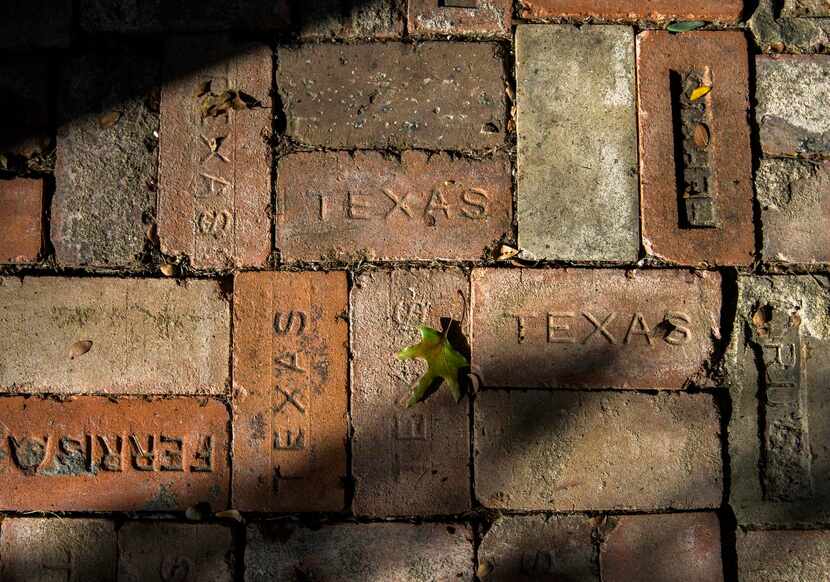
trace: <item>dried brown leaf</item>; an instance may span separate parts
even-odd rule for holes
[[[74,359],[83,355],[90,351],[92,347],[93,343],[91,340],[81,340],[76,342],[71,345],[69,351],[69,355],[70,359]]]
[[[111,111],[98,117],[98,122],[100,127],[105,128],[109,128],[114,126],[119,120],[121,116],[121,113],[117,111]]]

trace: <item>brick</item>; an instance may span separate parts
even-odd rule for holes
[[[737,537],[738,571],[741,582],[793,582],[826,581],[830,569],[830,532],[824,531],[749,531],[743,532],[739,530]]]
[[[9,154],[26,157],[44,153],[49,149],[50,143],[49,126],[50,122],[48,96],[49,71],[46,60],[42,58],[21,56],[0,59],[0,152],[4,153],[8,161]]]
[[[486,249],[512,230],[512,184],[509,160],[502,155],[486,160],[455,158],[439,153],[430,155],[419,151],[405,151],[399,161],[386,158],[379,152],[315,152],[292,154],[280,160],[277,184],[278,199],[277,230],[278,245],[285,259],[310,261],[335,258],[346,260],[361,258],[388,260],[440,258],[474,260],[481,258]],[[452,232],[453,244],[447,244],[447,232]]]
[[[5,582],[52,582],[58,580],[93,582],[116,582],[116,536],[113,522],[96,519],[77,519],[55,517],[51,518],[5,518],[0,525],[0,578]]]
[[[519,0],[520,14],[524,19],[569,18],[589,18],[601,20],[613,20],[634,21],[645,20],[661,22],[672,20],[699,20],[729,22],[736,22],[742,14],[743,4],[742,0],[701,0],[693,4],[679,0],[656,0],[645,2],[634,0]]]
[[[0,278],[0,353],[7,354],[0,363],[0,392],[44,392],[65,394],[86,392],[148,394],[225,394],[229,368],[229,305],[222,296],[219,284],[213,281],[192,281],[182,285],[171,280],[38,277],[34,278]],[[89,351],[76,355],[78,342],[92,341]]]
[[[316,0],[313,5],[294,0],[291,10],[291,26],[302,39],[345,38],[364,38],[387,39],[399,38],[403,35],[404,12],[405,0]]]
[[[506,116],[504,66],[498,45],[485,43],[436,43],[418,45],[394,43],[347,45],[341,44],[314,44],[296,48],[283,48],[278,51],[277,84],[285,111],[288,137],[306,144],[337,148],[406,148],[484,150],[504,145]]]
[[[808,56],[756,56],[757,88],[756,118],[759,126],[761,146],[764,154],[768,156],[830,156],[830,122],[825,114],[830,105],[830,55]]]
[[[766,261],[797,263],[830,263],[830,182],[830,162],[814,163],[803,161],[783,159],[779,160],[762,160],[756,176],[756,189],[760,205],[763,228],[763,256]]]
[[[450,580],[473,581],[473,562],[472,533],[468,526],[439,524],[379,523],[331,525],[316,529],[299,527],[287,522],[275,521],[256,524],[248,526],[248,541],[245,557],[245,582],[264,582],[274,580],[305,579],[344,582],[351,580],[370,582],[402,582],[416,580]]]
[[[595,393],[572,391],[540,392],[484,391],[475,400],[475,495],[485,507],[500,509],[570,511],[595,510],[651,510],[713,508],[720,506],[723,489],[718,416],[713,399],[708,394],[662,393],[652,395],[611,392]]]
[[[237,274],[234,298],[234,507],[242,510],[261,511],[342,511],[345,503],[348,361],[348,291],[346,274],[342,272],[278,272]]]
[[[603,582],[672,582],[678,580],[693,582],[722,582],[724,578],[721,554],[720,524],[716,513],[684,513],[680,514],[622,516],[611,518],[600,552],[600,559]]]
[[[166,400],[134,400],[87,396],[64,401],[12,396],[0,399],[0,483],[5,494],[0,500],[0,510],[27,511],[150,511],[183,510],[198,503],[207,502],[216,510],[227,507],[229,488],[227,410],[219,401],[178,398]]]
[[[462,304],[459,291],[469,298],[469,281],[460,270],[415,270],[366,272],[358,277],[353,290],[351,340],[353,358],[351,404],[353,428],[352,449],[353,476],[357,482],[353,508],[356,514],[382,516],[456,514],[470,509],[469,470],[469,425],[464,403],[456,405],[445,386],[418,407],[405,409],[403,403],[425,367],[424,361],[400,361],[393,356],[395,352],[418,341],[417,327],[422,324],[441,330],[441,318],[461,319]],[[464,333],[469,334],[469,323],[464,323]]]
[[[476,269],[472,274],[474,359],[486,386],[525,388],[569,388],[680,389],[689,384],[708,385],[705,373],[720,333],[720,276],[714,273],[696,274],[683,271],[659,270],[625,272],[620,270],[596,269],[587,270],[569,269],[550,270]]]
[[[451,6],[444,0],[410,0],[408,6],[408,29],[410,34],[418,36],[457,35],[494,36],[505,37],[510,35],[512,19],[512,2],[508,0],[474,0],[475,7]]]
[[[43,201],[43,180],[17,178],[10,181],[0,181],[0,263],[24,263],[37,261],[41,250]]]
[[[157,170],[157,153],[154,145],[158,129],[158,115],[147,100],[158,80],[158,63],[151,57],[127,50],[114,50],[93,56],[73,57],[63,64],[61,80],[55,174],[56,188],[52,202],[52,239],[58,264],[109,267],[137,267],[144,248],[147,228],[145,220],[155,214],[155,195],[153,191]]]
[[[0,49],[26,50],[37,48],[65,48],[70,44],[72,20],[72,0],[5,0],[0,6]]]
[[[759,0],[751,17],[748,21],[749,28],[752,32],[756,42],[763,52],[783,52],[806,53],[823,52],[830,34],[830,18],[786,18],[786,12],[787,3],[782,7],[781,3],[773,0]]]
[[[630,27],[598,26],[521,25],[517,28],[516,45],[517,65],[518,203],[519,244],[538,257],[565,260],[635,262],[639,251],[639,231],[637,173],[637,136],[635,104],[634,49],[633,31]]]
[[[192,265],[201,268],[214,268],[263,265],[270,252],[270,148],[264,135],[271,130],[271,86],[272,52],[268,46],[235,46],[225,37],[210,36],[201,38],[181,37],[170,41],[166,47],[165,78],[170,79],[161,90],[158,232],[162,252],[172,255],[188,255]],[[205,108],[230,90],[240,91],[255,104],[247,108],[204,116]]]
[[[593,523],[591,519],[581,516],[553,516],[532,515],[524,516],[501,517],[487,532],[481,542],[478,553],[480,567],[479,572],[490,572],[483,578],[490,582],[510,582],[520,580],[546,581],[567,580],[586,582],[599,582],[599,573],[592,539]]]
[[[825,0],[784,0],[781,11],[781,15],[785,17],[804,17],[813,18],[830,16],[830,4]]]
[[[120,582],[168,581],[231,582],[233,578],[232,532],[229,528],[217,525],[194,525],[156,521],[152,522],[128,522],[119,531],[118,537],[119,553],[118,569]]]
[[[752,170],[748,118],[748,50],[745,37],[739,32],[695,32],[678,35],[657,31],[647,31],[638,36],[638,67],[642,225],[643,244],[648,254],[661,260],[684,265],[749,265],[754,257],[754,229],[752,221]],[[694,102],[688,100],[692,90],[703,85],[713,86],[711,92]]]
[[[825,392],[830,380],[830,279],[825,275],[793,276],[739,277],[737,308],[733,329],[737,332],[727,359],[733,410],[729,426],[729,446],[732,472],[730,505],[734,510],[739,524],[794,527],[830,524],[830,412]]]

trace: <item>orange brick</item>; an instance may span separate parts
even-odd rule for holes
[[[519,0],[521,17],[529,19],[560,18],[592,18],[602,20],[623,20],[627,21],[646,20],[660,21],[675,20],[707,20],[727,22],[738,21],[743,9],[743,0],[702,0],[692,3],[681,0],[650,0],[646,2],[638,0]]]
[[[19,178],[10,181],[0,180],[0,263],[20,263],[37,261],[41,249],[42,235],[42,220],[43,186],[42,180],[25,179]]]
[[[149,400],[113,399],[88,396],[66,401],[21,397],[7,397],[0,400],[0,510],[21,511],[139,511],[182,510],[201,502],[208,502],[215,510],[227,507],[229,489],[228,446],[228,414],[224,405],[218,401],[190,399]]]
[[[272,56],[268,46],[240,47],[232,45],[223,37],[211,37],[198,41],[190,36],[170,41],[167,50],[166,78],[171,79],[162,89],[160,118],[159,187],[158,228],[162,251],[173,255],[186,254],[196,267],[219,268],[236,265],[255,266],[263,264],[270,253],[270,149],[263,134],[271,129],[270,99]],[[259,104],[239,110],[230,109],[223,113],[203,115],[205,103],[213,96],[215,100],[230,90],[240,91]]]
[[[241,510],[264,511],[335,511],[343,509],[345,502],[344,484],[346,475],[348,326],[345,317],[348,311],[347,277],[344,272],[246,273],[237,276],[234,297],[234,477],[233,506]]]

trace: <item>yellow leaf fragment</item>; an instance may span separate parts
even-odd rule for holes
[[[690,97],[690,101],[695,101],[703,97],[709,93],[712,89],[712,87],[703,85],[703,86],[698,87],[692,91]]]

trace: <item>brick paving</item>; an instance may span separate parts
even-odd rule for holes
[[[830,384],[830,8],[821,0],[722,1],[530,0],[337,0],[11,1],[0,6],[0,580],[89,581],[438,580],[796,582],[830,580],[830,407],[825,388]],[[460,372],[461,402],[442,385],[422,404],[404,406],[426,363],[394,357],[418,341],[420,324],[446,331],[451,345],[471,363]],[[670,32],[689,19],[705,21],[698,31]]]

